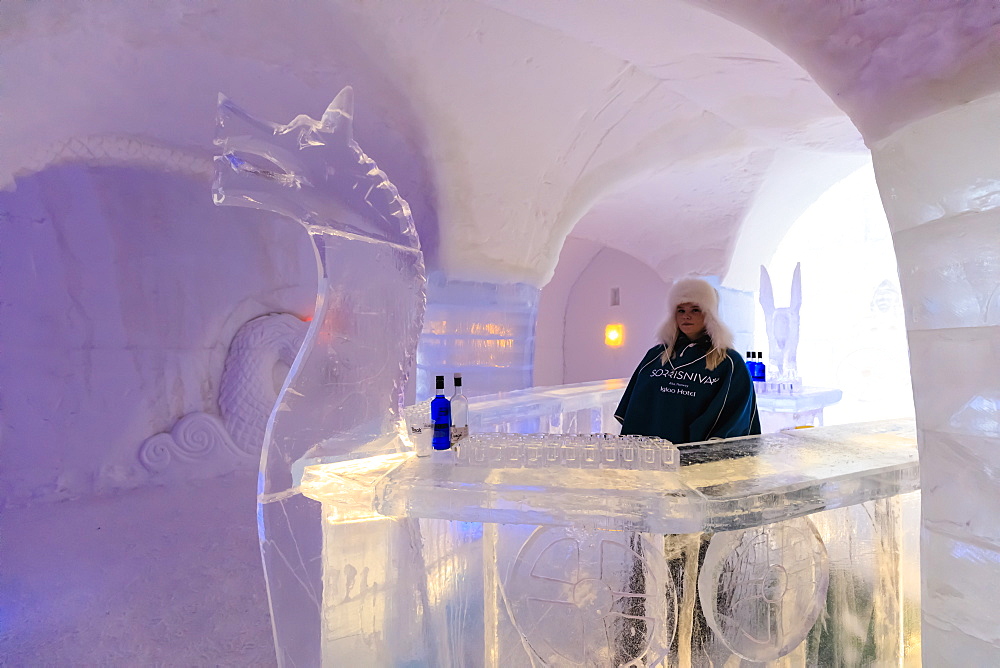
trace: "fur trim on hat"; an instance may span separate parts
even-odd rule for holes
[[[674,311],[679,304],[686,303],[693,303],[698,305],[704,313],[711,313],[717,317],[719,296],[714,287],[706,281],[698,278],[683,278],[675,282],[671,287],[668,293],[667,305],[670,312]]]
[[[726,356],[727,352],[733,345],[733,334],[718,316],[719,295],[715,288],[705,280],[696,278],[683,278],[675,282],[668,292],[667,307],[667,318],[659,332],[659,338],[666,348],[660,358],[664,364],[675,355],[674,346],[680,333],[676,324],[675,314],[677,306],[684,303],[693,303],[699,306],[705,317],[705,329],[712,342],[712,349],[707,357],[708,369],[714,369]]]

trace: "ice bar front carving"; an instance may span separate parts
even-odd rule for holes
[[[221,97],[215,202],[278,214],[303,226],[315,244],[319,284],[315,315],[267,425],[259,482],[258,524],[279,662],[283,666],[710,666],[752,661],[768,665],[902,665],[907,655],[907,610],[918,604],[904,574],[916,558],[906,530],[919,481],[912,425],[889,423],[805,430],[684,446],[584,433],[605,431],[620,384],[524,391],[472,401],[470,423],[474,434],[457,451],[418,457],[404,427],[400,399],[421,327],[426,280],[416,233],[404,200],[351,137],[351,91],[345,88],[318,121],[303,115],[284,125],[260,120]],[[506,431],[548,432],[543,436],[517,435]]]

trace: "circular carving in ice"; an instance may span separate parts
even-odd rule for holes
[[[512,619],[527,646],[547,665],[593,666],[622,666],[657,665],[665,658],[676,628],[677,594],[664,559],[662,544],[658,548],[641,534],[556,527],[538,527],[523,544],[511,566],[504,584],[504,593]]]
[[[708,624],[732,652],[745,659],[758,662],[770,661],[784,656],[800,645],[814,625],[825,604],[829,575],[827,551],[814,525],[807,519],[801,518],[755,528],[716,534],[712,539],[704,558],[698,582],[699,598]]]

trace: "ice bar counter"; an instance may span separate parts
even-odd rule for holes
[[[322,504],[322,653],[324,666],[731,666],[744,660],[773,666],[898,665],[919,662],[917,501],[919,475],[913,422],[888,422],[797,430],[676,447],[620,437],[473,433],[457,450],[424,457],[405,452],[337,462],[307,464],[302,468],[301,493]],[[519,420],[530,421],[543,411],[557,424],[587,411],[602,416],[602,392],[593,393],[589,410],[571,389],[566,406],[551,402],[555,387],[505,400],[490,397],[472,405],[487,422],[498,401]]]

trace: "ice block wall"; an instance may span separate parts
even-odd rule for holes
[[[445,375],[449,383],[453,373],[461,372],[467,397],[525,388],[531,386],[534,352],[534,335],[540,290],[524,283],[499,284],[495,283],[449,280],[440,272],[429,276],[427,292],[428,301],[424,329],[417,352],[417,399],[422,400],[434,395],[434,375]]]
[[[876,173],[897,253],[908,334],[922,473],[923,648],[925,665],[995,665],[1000,644],[1000,610],[996,605],[996,583],[1000,577],[1000,520],[995,512],[1000,502],[1000,487],[996,473],[1000,448],[1000,238],[1000,128],[996,121],[1000,110],[1000,96],[995,94],[910,124],[872,147]]]

